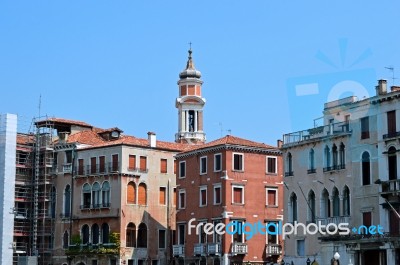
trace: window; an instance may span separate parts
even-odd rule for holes
[[[276,229],[278,226],[278,222],[269,222],[266,224],[266,228],[268,232],[267,234],[266,232],[267,238],[267,244],[277,244],[279,243],[278,238],[278,231],[276,231]]]
[[[388,168],[389,180],[396,180],[397,178],[397,157],[396,153],[397,151],[395,147],[391,146],[388,151]]]
[[[78,159],[78,175],[84,175],[84,160],[82,159]]]
[[[165,249],[166,247],[166,230],[158,230],[158,245],[159,249]]]
[[[64,217],[70,217],[71,211],[71,190],[70,185],[68,185],[65,187],[64,194]]]
[[[69,150],[65,152],[66,156],[66,163],[69,164],[67,163],[72,163],[72,152],[73,151]]]
[[[243,159],[243,154],[233,153],[233,170],[242,171],[244,170]]]
[[[134,265],[134,260],[132,259],[128,259],[128,265]]]
[[[200,231],[199,236],[199,240],[198,242],[203,244],[206,243],[207,243],[207,235],[204,230],[204,225],[208,222],[204,221],[199,221],[199,224],[201,228]]]
[[[181,161],[180,163],[179,161],[179,177],[181,178],[185,178],[186,176],[186,163],[185,161]]]
[[[143,156],[140,156],[140,166],[139,170],[142,172],[147,172],[147,157]]]
[[[90,173],[92,174],[96,174],[97,172],[96,173],[96,168],[97,158],[95,157],[91,157],[90,162]]]
[[[315,154],[314,149],[311,149],[309,152],[309,164],[308,171],[309,175],[310,173],[314,173],[316,172],[315,165]]]
[[[335,187],[332,192],[333,200],[333,216],[335,217],[340,216],[340,204],[339,193],[336,187]]]
[[[100,230],[98,225],[97,224],[93,224],[91,230],[92,244],[96,245],[97,244],[99,243],[99,236],[100,236],[99,234]]]
[[[173,164],[174,168],[173,170],[175,170],[173,172],[176,176],[177,170],[177,162],[175,159]]]
[[[232,240],[233,242],[244,243],[244,233],[234,233],[232,236]],[[235,220],[232,222],[236,222],[237,223],[237,227],[243,227],[243,221],[239,220]]]
[[[160,187],[159,190],[159,204],[162,205],[166,205],[166,187]]]
[[[266,205],[269,206],[278,206],[278,198],[277,196],[278,192],[277,188],[266,188]]]
[[[87,183],[86,182],[83,186],[82,191],[82,204],[83,202],[82,208],[86,209],[91,207],[91,188],[89,184]]]
[[[316,206],[315,195],[314,191],[311,190],[308,195],[308,203],[309,207],[308,208],[308,212],[307,217],[308,215],[307,221],[310,223],[314,223],[316,222],[315,215],[316,208],[314,207]]]
[[[69,236],[68,231],[65,231],[63,235],[63,247],[64,249],[68,249],[69,245]]]
[[[365,185],[370,185],[370,155],[368,152],[364,152],[362,155],[362,184]]]
[[[200,204],[201,208],[202,206],[206,206],[207,204],[207,187],[200,187]]]
[[[92,196],[93,204],[93,208],[99,208],[100,206],[100,184],[97,182],[95,182],[92,187]]]
[[[331,170],[331,159],[330,148],[327,146],[325,146],[324,153],[324,157],[325,161],[324,170],[322,171],[326,172]]]
[[[222,235],[218,233],[216,229],[213,229],[213,243],[221,243],[222,241]],[[220,221],[222,220],[215,220],[213,221],[214,227],[215,227],[222,222]]]
[[[364,226],[361,230],[359,227],[359,233],[366,234],[368,234],[368,229],[372,224],[372,212],[363,212],[362,214],[362,218],[363,226]]]
[[[293,163],[292,158],[292,154],[289,152],[286,157],[286,169],[285,176],[293,176],[293,166],[292,161]]]
[[[186,194],[185,190],[179,190],[179,207],[177,208],[182,209],[184,209],[186,205]]]
[[[178,224],[178,236],[177,241],[178,245],[184,245],[185,243],[185,231],[186,229],[185,224]]]
[[[205,155],[204,157],[200,157],[200,174],[206,174],[207,172],[207,158]]]
[[[232,203],[235,204],[244,204],[244,187],[242,186],[233,186],[232,189]]]
[[[96,260],[92,260],[92,265],[98,265],[98,261]]]
[[[160,162],[160,173],[167,173],[167,159],[161,159]]]
[[[140,183],[138,187],[138,205],[147,205],[147,187],[145,183]]]
[[[99,173],[105,173],[105,156],[99,156]]]
[[[128,167],[128,171],[129,170],[133,171],[136,170],[136,155],[129,155]]]
[[[215,154],[214,157],[214,171],[217,172],[222,170],[222,154]]]
[[[221,185],[215,185],[214,188],[214,205],[222,204],[221,203]]]
[[[110,243],[109,240],[109,233],[110,233],[109,229],[109,225],[107,223],[103,223],[102,226],[101,230],[102,242],[104,244]]]
[[[112,166],[111,171],[113,172],[117,172],[119,169],[119,165],[118,154],[114,154],[113,156],[112,154]]]
[[[334,144],[332,148],[332,161],[333,159],[332,169],[337,170],[335,169],[339,169],[338,166],[338,153],[337,146]]]
[[[146,224],[142,223],[141,223],[138,228],[138,232],[137,245],[138,248],[147,248],[147,228]]]
[[[276,174],[277,172],[277,158],[275,157],[267,156],[266,161],[267,159],[267,168],[266,172],[269,173]]]
[[[173,205],[176,206],[177,198],[176,188],[173,188]]]
[[[304,256],[305,254],[305,240],[303,239],[301,240],[297,240],[297,256]]]
[[[88,244],[89,242],[89,226],[86,224],[82,226],[81,231],[82,244]]]
[[[340,163],[339,165],[340,169],[345,169],[345,162],[346,164],[345,155],[345,146],[342,142],[340,145],[339,152],[339,163]]]
[[[346,216],[350,216],[350,192],[348,187],[346,186],[345,185],[343,192],[343,215]]]
[[[290,195],[289,210],[289,215],[290,219],[289,219],[293,224],[296,221],[298,221],[297,212],[298,214],[297,207],[297,195],[294,193],[292,193],[291,197]]]
[[[387,112],[387,129],[388,135],[389,137],[393,137],[396,136],[396,111],[395,110]]]
[[[369,126],[369,117],[364,117],[360,119],[361,125],[361,139],[368,139],[370,137]]]
[[[136,247],[136,227],[134,223],[129,223],[126,230],[126,247]]]
[[[110,185],[108,181],[104,181],[102,185],[102,206],[105,207],[110,207]]]
[[[127,203],[130,204],[136,204],[136,187],[134,182],[129,182],[127,188]]]
[[[326,218],[331,217],[330,212],[330,202],[328,190],[324,189],[321,195],[321,207],[320,212],[321,210],[321,216],[322,218]]]

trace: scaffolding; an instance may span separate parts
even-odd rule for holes
[[[54,131],[53,124],[47,117],[41,117],[33,120],[33,124],[34,130],[27,134],[18,134],[16,165],[16,180],[14,218],[14,240],[13,244],[14,260],[14,265],[27,264],[34,264],[47,265],[52,264],[52,253],[54,238],[54,233],[56,190],[53,181],[53,169],[55,166],[53,142]],[[25,263],[28,259],[31,263]]]

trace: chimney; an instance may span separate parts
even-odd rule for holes
[[[283,142],[282,140],[278,139],[277,142],[277,146],[279,149],[282,148]]]
[[[156,146],[156,134],[153,132],[148,132],[148,138],[149,146],[153,148],[157,147]]]
[[[58,135],[59,137],[59,141],[62,143],[66,143],[68,139],[68,137],[70,133],[68,132],[59,132]]]
[[[378,79],[378,86],[376,86],[376,94],[379,95],[383,95],[387,93],[387,80],[380,79],[379,81]]]

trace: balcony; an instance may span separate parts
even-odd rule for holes
[[[326,225],[330,223],[333,223],[337,225],[340,223],[350,223],[350,216],[336,216],[336,217],[318,218],[316,218],[316,223],[318,224],[320,221],[321,225]]]
[[[266,255],[268,256],[277,255],[281,255],[282,253],[282,246],[278,244],[266,244]]]
[[[383,140],[387,140],[392,138],[396,138],[400,136],[400,132],[390,132],[392,133],[384,134],[383,136]]]
[[[316,173],[316,169],[314,168],[312,169],[308,169],[307,172],[309,174]]]
[[[312,141],[313,140],[331,137],[334,136],[339,136],[344,135],[351,134],[352,130],[351,132],[348,122],[338,122],[340,123],[335,123],[323,126],[316,127],[301,131],[290,133],[283,136],[283,148],[290,146]]]
[[[184,257],[185,253],[185,246],[183,245],[173,245],[173,256],[176,257]]]
[[[285,172],[285,177],[293,176],[293,171],[287,171],[289,172]]]
[[[217,255],[217,256],[221,255],[221,247],[220,243],[208,243],[207,246],[207,254],[210,255]]]
[[[118,173],[120,170],[120,163],[118,162],[109,162],[108,165],[108,172],[111,173]]]
[[[129,172],[133,172],[146,173],[148,172],[148,169],[146,168],[128,167],[127,169]]]
[[[205,256],[206,254],[206,244],[202,243],[196,243],[198,244],[194,244],[194,255],[197,256]]]
[[[65,173],[71,173],[72,171],[72,164],[70,163],[66,163],[68,164],[63,164],[62,167],[62,172]]]
[[[233,242],[232,245],[232,249],[231,251],[232,255],[243,255],[248,253],[248,247],[247,243],[235,242]]]
[[[381,184],[382,190],[381,195],[388,194],[398,194],[400,191],[400,179],[394,179],[396,180],[383,181],[379,181],[381,182],[376,184]]]

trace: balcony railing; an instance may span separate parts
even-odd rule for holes
[[[394,179],[396,180],[381,181],[382,190],[381,194],[398,193],[400,192],[400,179]]]
[[[85,209],[93,209],[110,208],[111,206],[112,205],[108,202],[101,202],[103,203],[93,204],[84,204],[80,206],[80,209],[84,210]]]
[[[111,173],[116,173],[120,171],[120,163],[118,162],[109,162],[108,165],[108,172]]]
[[[66,163],[68,164],[63,164],[62,169],[64,174],[65,173],[71,173],[72,171],[72,164],[70,163]]]
[[[318,218],[316,218],[316,223],[319,224],[317,223],[321,222],[321,225],[326,225],[330,223],[333,223],[337,225],[340,223],[349,223],[350,221],[350,217],[348,216],[336,216],[336,217]]]
[[[287,171],[289,172],[285,172],[285,177],[292,176],[293,176],[293,171]]]
[[[133,172],[147,173],[148,171],[148,169],[146,168],[142,168],[138,167],[140,168],[134,167],[128,167],[127,170]]]
[[[184,257],[185,251],[185,246],[183,245],[173,245],[173,256],[178,257]]]
[[[314,168],[312,169],[308,169],[307,172],[309,174],[316,173],[316,169]]]
[[[301,131],[291,133],[283,135],[283,145],[296,144],[313,139],[336,135],[347,134],[351,133],[350,127],[348,122],[338,122],[340,123],[335,123],[323,126],[316,127],[309,129]]]
[[[194,244],[194,255],[197,256],[205,256],[206,254],[206,244],[202,243],[196,243],[198,244]]]
[[[120,163],[114,163],[110,162],[107,166],[104,164],[89,165],[85,165],[79,166],[78,164],[76,168],[74,171],[77,176],[92,175],[98,175],[110,173],[115,173],[120,171]]]
[[[400,136],[400,132],[390,132],[392,133],[384,134],[383,136],[384,141],[386,139],[395,138]]]
[[[232,245],[232,251],[231,251],[233,255],[238,255],[247,254],[248,252],[248,247],[247,243],[235,242],[233,242]]]
[[[276,255],[281,255],[282,253],[282,246],[278,244],[266,244],[266,254],[267,256]]]
[[[221,253],[221,247],[220,243],[208,243],[207,246],[207,254],[210,255],[220,255]]]

